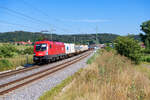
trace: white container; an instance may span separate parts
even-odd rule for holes
[[[77,53],[81,51],[81,49],[80,45],[75,45],[75,52],[77,52]]]
[[[88,45],[83,45],[79,46],[81,47],[80,51],[84,51],[88,50]]]
[[[71,53],[75,53],[75,44],[70,44],[70,49],[71,47],[70,51]]]
[[[65,47],[65,53],[68,54],[70,53],[70,45],[68,43],[64,43]]]
[[[75,52],[75,44],[64,43],[65,47],[66,54],[76,53]]]

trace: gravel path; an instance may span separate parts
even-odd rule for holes
[[[61,83],[61,81],[65,79],[69,76],[73,75],[76,72],[81,68],[86,67],[86,63],[87,59],[91,57],[93,54],[93,53],[84,59],[76,63],[77,64],[70,65],[70,67],[68,67],[60,71],[48,76],[48,77],[41,79],[43,80],[38,81],[38,84],[37,82],[33,82],[33,83],[27,86],[23,87],[4,96],[2,96],[1,95],[0,100],[36,100],[45,92],[49,90],[53,87],[60,83]]]

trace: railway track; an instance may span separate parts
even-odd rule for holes
[[[24,72],[25,72],[35,69],[40,68],[42,66],[34,65],[33,66],[25,68],[20,69],[7,72],[3,73],[0,74],[0,79],[2,79],[10,76]]]
[[[68,67],[68,66],[73,64],[88,56],[91,52],[87,52],[83,55],[78,56],[80,57],[74,59],[67,62],[62,63],[62,64],[51,67],[40,71],[24,77],[17,79],[8,83],[2,84],[0,86],[0,95],[4,95],[10,92],[26,85],[33,82],[45,77],[49,75],[65,68]],[[23,72],[24,71],[30,70],[33,68],[28,68],[20,70],[22,72],[13,71],[15,72],[9,73],[10,74],[5,73],[7,78],[7,76],[9,76],[19,73]],[[1,77],[4,78],[3,74]]]
[[[22,69],[15,70],[8,72],[7,72],[0,74],[0,79],[5,78],[9,76],[13,75],[24,72],[34,69],[41,67],[42,66],[35,66],[37,65],[30,67],[26,68],[22,68]]]

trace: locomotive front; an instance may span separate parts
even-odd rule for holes
[[[40,42],[36,42],[34,46],[34,55],[33,60],[35,63],[42,62],[46,61],[48,54],[48,43],[46,42],[42,42],[38,41]]]

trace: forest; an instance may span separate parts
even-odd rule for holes
[[[75,34],[67,35],[49,34],[34,32],[17,31],[14,32],[8,32],[0,33],[0,42],[11,42],[22,41],[26,41],[31,40],[33,42],[45,39],[54,41],[65,42],[69,43],[84,44],[94,44],[96,43],[96,39],[99,43],[109,43],[114,41],[112,40],[114,40],[120,35],[108,33],[89,34]],[[52,40],[51,38],[52,35]]]

